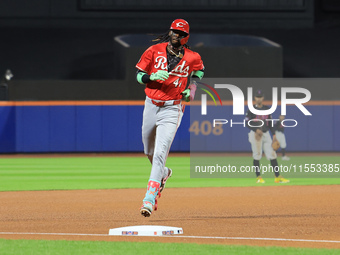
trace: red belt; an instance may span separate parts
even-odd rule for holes
[[[159,107],[160,107],[165,105],[166,101],[156,102],[158,101],[151,100],[153,104]],[[181,100],[174,100],[172,105],[177,105],[181,103]]]

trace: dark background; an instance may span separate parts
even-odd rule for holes
[[[283,77],[340,77],[340,1],[332,0],[233,0],[199,1],[173,1],[147,0],[143,1],[131,0],[2,0],[0,4],[0,74],[11,68],[15,77],[10,84],[10,100],[87,99],[129,99],[129,94],[121,90],[125,83],[117,82],[123,78],[118,68],[122,65],[117,57],[119,53],[113,49],[113,40],[115,36],[125,34],[164,33],[175,18],[183,18],[190,22],[191,33],[228,34],[250,35],[264,37],[281,45],[283,49]],[[55,88],[59,88],[58,97],[53,97]],[[30,93],[36,95],[24,97]]]

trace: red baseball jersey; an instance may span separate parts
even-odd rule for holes
[[[185,89],[189,75],[194,71],[203,70],[204,66],[199,54],[188,49],[184,47],[184,56],[176,66],[169,74],[169,78],[164,81],[152,81],[146,84],[145,92],[148,97],[152,99],[165,101],[170,100],[175,100],[183,98],[181,94]],[[151,46],[144,52],[136,66],[140,70],[150,75],[160,70],[168,71],[167,62],[167,42]]]

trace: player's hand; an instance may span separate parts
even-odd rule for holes
[[[167,78],[168,80],[169,74],[167,71],[162,70],[158,70],[156,73],[152,73],[150,76],[150,80],[153,81],[159,81],[157,80],[165,81]]]
[[[182,94],[182,98],[187,102],[191,101],[190,100],[190,89],[188,89],[184,90],[181,94]]]
[[[275,151],[279,149],[280,148],[280,144],[277,139],[273,139],[272,146],[272,147]]]

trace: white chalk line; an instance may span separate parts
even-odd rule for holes
[[[164,237],[181,238],[202,239],[208,239],[241,240],[247,240],[268,241],[273,241],[294,242],[303,242],[324,243],[340,243],[340,241],[336,240],[322,240],[300,239],[294,239],[276,238],[244,237],[225,237],[203,236],[193,236],[173,235],[166,235],[162,236],[153,236],[156,237]],[[109,237],[113,237],[112,235],[104,234],[93,234],[71,233],[39,233],[19,232],[0,232],[0,235],[44,235],[65,236],[94,236]],[[137,237],[139,236],[135,236],[133,237]]]
[[[173,237],[192,238],[205,239],[218,239],[237,240],[251,240],[270,241],[282,241],[301,242],[306,242],[325,243],[340,243],[340,241],[334,240],[321,240],[301,239],[294,239],[274,238],[265,238],[245,237],[220,237],[202,236],[170,236]]]

